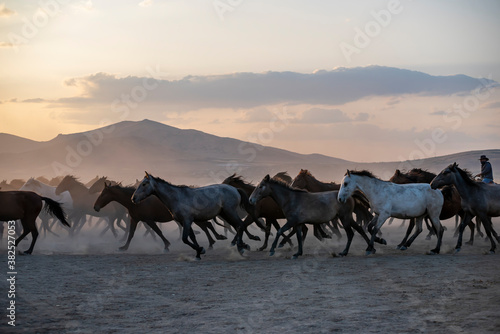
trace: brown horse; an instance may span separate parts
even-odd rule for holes
[[[9,191],[5,192],[1,191],[0,194],[0,221],[10,221],[20,219],[23,227],[23,233],[15,240],[15,246],[17,246],[22,239],[30,233],[32,234],[32,241],[29,249],[24,252],[24,254],[31,254],[38,236],[38,231],[36,225],[36,219],[42,209],[42,201],[45,201],[45,210],[60,220],[63,225],[70,227],[69,223],[66,221],[65,214],[59,203],[49,198],[41,196],[33,192],[27,191]]]
[[[117,237],[117,233],[114,227],[114,222],[117,221],[124,220],[126,213],[126,209],[116,203],[114,203],[98,213],[92,208],[99,194],[89,194],[89,189],[75,177],[71,175],[67,175],[59,184],[56,188],[56,195],[58,195],[65,191],[69,192],[73,200],[73,209],[70,215],[70,220],[74,221],[73,233],[79,232],[82,229],[86,219],[86,215],[97,217],[102,217],[107,220],[109,228],[115,237]],[[102,235],[106,230],[105,230],[100,234]]]
[[[281,219],[285,219],[284,213],[275,201],[271,197],[267,197],[256,203],[255,208],[255,216],[265,218],[266,222],[264,244],[257,250],[262,251],[266,249],[271,231],[271,226],[274,226],[277,232],[281,227],[276,220]],[[223,183],[242,190],[249,196],[251,195],[255,188],[255,186],[248,182],[244,181],[242,177],[234,174],[225,179]],[[249,224],[253,217],[249,216],[245,218],[245,224]],[[282,174],[278,179],[283,180]]]
[[[94,204],[94,209],[98,212],[112,201],[116,201],[127,209],[130,217],[129,231],[127,241],[125,245],[119,248],[121,250],[127,250],[135,232],[138,222],[142,221],[154,231],[162,240],[165,246],[164,250],[167,251],[170,244],[156,224],[157,221],[161,223],[173,221],[173,217],[168,209],[157,197],[153,196],[149,197],[135,205],[131,199],[136,188],[132,187],[124,187],[120,185],[109,185],[105,183],[104,188]],[[211,236],[208,230],[212,231],[218,240],[224,240],[227,238],[218,234],[209,222],[195,222],[206,234],[209,241],[209,246],[211,249],[215,241]]]

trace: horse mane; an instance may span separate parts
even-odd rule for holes
[[[152,177],[155,181],[160,181],[158,182],[163,183],[173,187],[180,188],[194,188],[194,186],[182,185],[176,185],[169,182],[159,177],[155,177],[151,175],[148,176]]]
[[[244,180],[244,178],[240,175],[236,175],[236,173],[235,173],[230,176],[226,178],[227,179],[223,182],[224,184],[226,180],[233,182],[240,185],[241,186],[253,186],[252,184]]]
[[[304,189],[301,189],[293,187],[290,185],[279,179],[270,178],[269,181],[269,183],[275,184],[281,187],[291,190],[295,192],[303,192],[307,193],[308,191]]]
[[[422,175],[430,178],[431,177],[433,178],[437,175],[433,173],[428,171],[429,170],[424,170],[420,168],[414,168],[407,173],[410,175],[414,175],[412,174],[418,175]]]
[[[477,187],[480,183],[475,181],[472,173],[466,169],[462,169],[457,166],[459,165],[457,165],[452,164],[447,167],[453,170],[454,168],[460,174],[462,178],[468,185]]]
[[[311,172],[309,170],[305,169],[301,169],[299,173],[299,175],[305,175],[312,176]]]
[[[362,176],[366,176],[372,178],[374,178],[380,180],[380,179],[371,172],[367,170],[363,170],[359,171],[355,170],[350,170],[349,173],[355,175]],[[347,175],[347,174],[348,173],[344,174]]]

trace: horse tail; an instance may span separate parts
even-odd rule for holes
[[[44,210],[48,213],[49,213],[59,219],[63,225],[70,227],[70,224],[68,223],[66,219],[66,215],[63,209],[62,208],[60,203],[50,198],[41,196],[41,198],[45,203]]]

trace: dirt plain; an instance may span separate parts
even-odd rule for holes
[[[269,257],[268,252],[255,251],[262,242],[248,241],[253,250],[241,257],[228,241],[220,241],[198,261],[194,260],[194,251],[177,239],[178,233],[173,226],[162,227],[173,244],[168,253],[163,253],[161,240],[143,236],[143,228],[139,229],[127,253],[116,251],[121,242],[110,235],[99,236],[97,229],[85,230],[75,238],[50,236],[40,237],[31,256],[16,256],[16,327],[7,325],[8,283],[5,278],[0,281],[2,318],[0,333],[329,333],[498,333],[500,329],[500,255],[483,255],[490,247],[483,239],[476,239],[475,246],[464,246],[460,253],[454,255],[453,223],[448,220],[441,254],[436,256],[425,255],[435,244],[435,238],[425,241],[425,231],[406,252],[394,249],[405,233],[399,222],[382,228],[389,245],[377,245],[377,254],[364,256],[366,245],[357,234],[348,257],[333,257],[331,253],[343,250],[346,238],[318,241],[309,235],[305,243],[304,256],[295,261],[290,258],[295,251],[289,247],[278,249],[274,257]],[[6,240],[4,235],[0,249],[0,264],[4,277],[8,278]],[[17,249],[24,250],[29,246],[28,241],[23,241]],[[199,234],[200,244],[207,245],[206,238]]]

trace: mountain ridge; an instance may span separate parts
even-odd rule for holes
[[[260,145],[226,137],[221,137],[192,129],[181,129],[147,119],[140,121],[123,121],[93,130],[69,134],[61,134],[48,141],[40,142],[8,134],[0,134],[0,172],[3,179],[26,178],[40,176],[52,177],[64,174],[73,174],[89,179],[97,175],[105,175],[112,179],[131,183],[136,179],[142,177],[145,170],[155,175],[180,183],[193,184],[193,179],[200,184],[218,183],[231,174],[236,173],[258,182],[264,175],[287,170],[293,178],[301,169],[309,169],[320,180],[339,181],[347,169],[369,169],[383,179],[388,179],[396,169],[405,169],[409,166],[427,169],[436,173],[449,164],[455,161],[472,170],[479,169],[478,157],[482,154],[489,155],[494,167],[500,166],[500,149],[478,150],[446,155],[408,162],[382,162],[364,163],[345,160],[316,153],[310,154],[302,154],[269,146]]]

